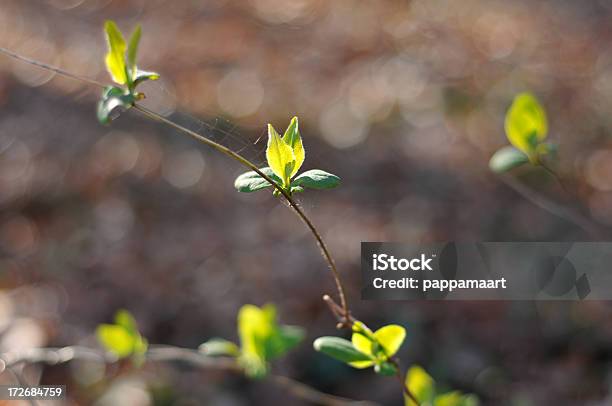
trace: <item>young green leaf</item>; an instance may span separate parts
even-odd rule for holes
[[[301,328],[290,326],[278,326],[276,319],[276,308],[269,304],[261,308],[251,305],[245,305],[240,309],[238,317],[238,328],[241,345],[240,362],[248,376],[255,378],[263,377],[266,373],[268,368],[268,361],[284,354],[302,340],[304,334]]]
[[[115,316],[115,324],[102,324],[97,327],[96,332],[96,336],[104,348],[115,355],[119,358],[125,358],[132,355],[137,362],[141,361],[144,354],[147,350],[148,344],[138,331],[136,323],[132,315],[128,312],[124,310],[119,310]]]
[[[129,333],[134,335],[138,334],[138,331],[135,319],[127,310],[121,309],[115,315],[115,323],[120,326],[126,329]]]
[[[97,108],[97,116],[99,121],[103,124],[108,124],[112,118],[112,114],[116,109],[121,108],[125,110],[129,109],[135,101],[135,96],[131,94],[126,94],[124,90],[113,86],[109,86],[104,89],[101,98],[98,103]]]
[[[267,367],[265,356],[265,342],[271,333],[269,312],[252,305],[245,305],[240,310],[238,316],[238,330],[241,346],[241,362],[247,374],[252,377],[261,377],[266,373]]]
[[[124,358],[130,356],[134,350],[134,337],[124,328],[120,326],[108,324],[100,324],[96,330],[96,335],[99,341],[106,350],[119,358]]]
[[[435,394],[435,382],[427,372],[422,368],[418,366],[413,366],[408,371],[406,375],[405,382],[406,386],[419,402],[422,405],[431,404],[432,401]],[[418,406],[408,397],[404,395],[405,402],[405,406]]]
[[[130,70],[130,74],[134,77],[136,73],[136,63],[138,48],[141,36],[141,26],[137,25],[132,34],[129,41],[127,53],[128,69]]]
[[[235,181],[234,186],[238,191],[248,193],[256,191],[270,187],[272,187],[272,184],[263,178],[257,173],[254,171],[249,171],[237,177]],[[270,167],[265,167],[260,169],[263,173],[272,178],[279,186],[282,185],[282,180],[274,173]]]
[[[144,81],[150,80],[154,81],[159,79],[160,75],[158,73],[136,69],[134,76],[132,80],[134,88]]]
[[[108,48],[108,52],[105,58],[106,67],[112,78],[115,82],[127,88],[127,94],[131,95],[134,100],[144,97],[144,95],[135,92],[135,88],[144,81],[149,80],[158,80],[159,74],[138,69],[137,66],[137,54],[142,31],[140,24],[136,27],[131,35],[127,45],[121,32],[113,21],[105,21],[105,31]]]
[[[224,356],[235,357],[239,356],[240,352],[238,346],[234,343],[230,341],[220,338],[213,338],[204,343],[199,346],[199,351],[209,356]]]
[[[350,363],[351,366],[358,369],[362,369],[370,367],[374,365],[376,360],[376,355],[374,349],[374,342],[369,338],[365,335],[359,332],[357,332],[352,334],[351,342],[353,347],[360,352],[368,356],[368,360],[355,361]]]
[[[343,338],[326,336],[327,337],[320,337],[315,340],[313,344],[314,349],[340,361],[350,364],[357,362],[371,362],[371,356],[368,355],[356,349],[351,342]]]
[[[434,406],[463,406],[463,398],[462,394],[458,391],[453,391],[440,395],[436,396],[433,403]]]
[[[109,20],[105,22],[105,30],[108,49],[105,59],[107,69],[113,80],[120,85],[125,85],[128,81],[125,60],[126,44],[122,34],[116,25],[113,21]]]
[[[546,114],[543,108],[535,97],[529,93],[522,93],[516,96],[506,115],[505,122],[505,130],[510,143],[523,152],[532,159],[537,159],[536,150],[537,144],[546,138],[548,130],[548,126]]]
[[[433,406],[478,406],[479,402],[477,397],[473,395],[465,395],[458,391],[454,391],[439,395],[434,398]]]
[[[283,356],[291,349],[298,345],[304,338],[305,334],[302,328],[295,326],[279,326],[273,330],[273,333],[267,341],[266,350],[266,359],[271,360]]]
[[[383,348],[387,357],[392,357],[398,351],[402,344],[405,338],[406,334],[404,327],[397,325],[388,325],[381,328],[374,332],[374,336],[376,340]]]
[[[529,162],[529,158],[522,152],[511,146],[507,146],[496,151],[489,161],[489,166],[492,171],[499,173],[505,172]]]
[[[291,147],[295,157],[295,163],[291,172],[290,177],[291,178],[296,174],[301,167],[305,159],[305,151],[303,147],[302,140],[299,132],[298,123],[298,118],[294,116],[291,121],[282,138],[285,143]]]
[[[340,178],[337,176],[319,169],[314,169],[305,172],[296,177],[291,184],[293,186],[300,186],[315,189],[329,189],[338,186],[340,182]]]
[[[267,162],[272,170],[282,181],[282,186],[286,188],[289,187],[291,175],[296,163],[295,155],[294,155],[293,150],[280,136],[270,124],[268,126],[268,141],[266,153]]]

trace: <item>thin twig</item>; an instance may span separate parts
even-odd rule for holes
[[[5,48],[0,47],[0,52],[8,56],[18,60],[38,67],[47,70],[54,72],[62,76],[79,81],[85,82],[94,85],[101,87],[106,87],[107,85],[94,79],[69,72],[60,68],[47,64],[43,63],[27,57],[17,54]]]
[[[279,375],[274,375],[270,377],[274,382],[280,386],[287,388],[289,392],[295,396],[318,405],[325,406],[346,406],[350,405],[357,406],[375,406],[379,404],[377,403],[369,401],[358,401],[327,394],[314,389],[304,384],[287,377]]]
[[[546,196],[539,193],[519,182],[509,175],[503,174],[499,176],[504,183],[513,189],[523,197],[537,206],[561,218],[566,220],[588,232],[592,235],[602,235],[602,230],[600,226],[587,217],[576,211],[551,200]]]
[[[544,170],[546,172],[558,183],[561,188],[568,196],[573,198],[575,196],[574,195],[571,191],[566,185],[561,176],[557,174],[557,172],[550,167],[545,163],[544,162],[540,162],[539,164]]]
[[[182,126],[169,119],[140,105],[135,104],[133,108],[153,120],[161,122],[215,149],[252,170],[271,184],[278,192],[282,194],[297,215],[305,224],[315,239],[321,250],[321,254],[326,261],[332,273],[343,311],[345,317],[349,317],[349,311],[344,288],[334,261],[327,246],[318,230],[309,218],[287,191],[280,186],[270,177],[263,172],[253,163],[241,155],[222,145],[185,127]]]
[[[78,346],[55,348],[35,348],[19,351],[0,354],[0,373],[7,371],[13,375],[20,386],[27,386],[14,369],[17,365],[43,363],[49,365],[56,365],[78,360],[96,361],[110,364],[118,361],[117,357],[109,353],[86,347]],[[151,345],[144,356],[146,362],[185,362],[202,369],[209,369],[222,370],[230,372],[242,373],[243,370],[234,358],[224,357],[211,357],[195,349],[162,345]],[[360,401],[330,395],[316,390],[289,377],[278,375],[270,375],[269,379],[276,384],[287,389],[292,395],[313,403],[324,406],[377,406],[376,402]]]

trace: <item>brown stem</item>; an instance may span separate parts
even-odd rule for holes
[[[402,388],[404,395],[408,397],[416,406],[420,406],[420,402],[416,397],[410,390],[407,385],[405,381],[405,375],[402,371],[400,365],[399,360],[395,358],[389,360],[395,367],[397,372],[396,375]]]
[[[286,387],[288,391],[296,397],[300,398],[318,405],[325,406],[342,406],[346,405],[363,406],[375,406],[379,404],[368,401],[357,401],[324,393],[314,389],[304,384],[287,377],[279,375],[274,375],[270,378],[279,386]]]
[[[348,317],[349,311],[344,288],[341,282],[339,274],[334,261],[321,235],[318,230],[297,203],[286,190],[279,185],[270,177],[263,172],[253,163],[241,155],[222,145],[172,121],[157,113],[135,103],[134,108],[135,109],[153,120],[158,121],[170,126],[199,141],[215,149],[252,170],[271,184],[286,200],[298,216],[305,224],[312,234],[321,250],[321,254],[326,261],[332,273],[341,304],[344,314]]]

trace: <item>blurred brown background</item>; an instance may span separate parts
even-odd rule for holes
[[[612,403],[612,308],[606,303],[464,303],[360,302],[359,297],[359,242],[364,241],[562,241],[604,239],[612,235],[593,235],[521,198],[488,170],[488,157],[505,142],[503,116],[515,93],[531,90],[549,111],[550,139],[560,146],[560,172],[575,192],[571,197],[536,169],[516,172],[522,182],[610,227],[612,221],[612,1],[508,1],[196,0],[1,0],[0,5],[0,46],[105,82],[103,20],[113,18],[126,33],[137,23],[144,25],[139,65],[161,73],[162,80],[143,86],[149,107],[264,164],[266,122],[281,130],[297,114],[308,155],[304,168],[321,168],[340,175],[344,182],[339,190],[308,193],[298,197],[327,240],[347,283],[354,313],[374,327],[391,321],[405,325],[409,335],[400,355],[406,364],[421,363],[443,386],[477,393],[485,405],[604,405]],[[121,307],[132,311],[150,342],[195,347],[214,335],[236,340],[235,315],[242,303],[277,303],[282,322],[306,326],[309,338],[274,369],[327,392],[392,405],[401,404],[396,381],[353,370],[312,351],[313,338],[335,333],[333,320],[320,298],[334,286],[313,241],[295,216],[267,192],[243,196],[233,189],[233,179],[244,170],[234,162],[164,126],[146,121],[136,112],[126,112],[107,128],[96,123],[95,106],[100,89],[0,56],[0,352],[37,346],[96,345],[91,332]],[[72,405],[303,405],[274,385],[179,365],[154,365],[139,371],[104,374],[98,365],[75,364],[44,368],[43,383],[68,383]]]

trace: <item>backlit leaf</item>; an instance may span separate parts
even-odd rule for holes
[[[433,406],[463,406],[464,402],[463,401],[463,395],[458,391],[449,392],[441,395],[436,396],[433,403]]]
[[[406,386],[421,404],[430,404],[435,394],[435,382],[427,372],[422,368],[418,366],[413,366],[408,371],[406,375],[405,382]],[[412,400],[405,396],[405,406],[418,406]]]
[[[131,35],[128,46],[127,57],[128,63],[128,67],[132,75],[134,76],[136,72],[136,63],[138,48],[141,36],[141,26],[138,24]]]
[[[505,128],[506,134],[511,144],[529,156],[533,157],[538,143],[542,141],[547,136],[548,126],[546,114],[543,108],[535,97],[529,93],[522,93],[516,96],[506,115],[505,122]]]
[[[107,69],[113,80],[118,84],[123,85],[127,84],[127,72],[125,62],[126,43],[121,32],[113,21],[105,21],[105,30],[108,49],[105,59]]]
[[[387,356],[391,357],[398,351],[402,344],[404,340],[406,335],[406,331],[402,326],[396,325],[387,325],[377,330],[374,334],[377,341],[384,349]]]
[[[272,126],[269,123],[268,128],[268,141],[266,153],[267,161],[270,167],[277,176],[282,179],[282,187],[288,187],[291,174],[295,165],[295,157],[292,148],[286,143],[282,139]]]
[[[135,344],[135,339],[133,335],[121,326],[106,324],[102,324],[97,327],[96,331],[96,335],[99,341],[106,350],[120,358],[124,358],[130,356],[133,352]]]
[[[295,159],[295,164],[291,172],[290,177],[293,177],[298,171],[302,165],[305,159],[305,152],[299,130],[297,117],[293,117],[282,138],[284,142],[292,148]]]

